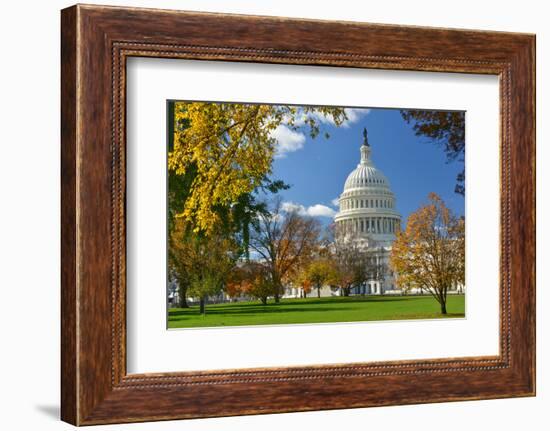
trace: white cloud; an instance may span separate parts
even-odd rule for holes
[[[331,218],[335,216],[336,212],[335,210],[327,206],[320,204],[313,205],[306,208],[305,206],[291,202],[284,202],[282,205],[282,210],[286,212],[292,212],[294,211],[303,216],[320,217],[327,217]]]
[[[336,212],[335,210],[331,208],[321,204],[317,204],[307,208],[307,211],[308,215],[315,217],[331,217],[331,218],[335,216]]]
[[[346,108],[345,111],[348,118],[348,119],[343,125],[344,127],[348,127],[352,124],[356,123],[364,117],[370,113],[370,109],[350,108]]]
[[[367,108],[345,108],[344,110],[348,119],[342,123],[341,127],[348,127],[353,124],[358,122],[364,117],[369,114],[371,110]],[[307,114],[310,118],[314,118],[316,120],[321,124],[334,126],[336,125],[334,119],[330,114],[326,116],[319,112],[314,112]],[[303,116],[298,118],[295,122],[296,125],[300,126],[304,124],[306,116]]]
[[[293,203],[294,202],[283,202],[281,206],[282,210],[285,212],[291,212],[296,211],[300,213],[304,212],[305,211],[305,207],[301,205]]]
[[[309,113],[308,115],[316,120],[320,123],[322,124],[335,125],[334,118],[330,115],[326,115],[326,116],[321,113],[316,111],[316,112]]]
[[[296,151],[302,148],[304,144],[306,139],[304,134],[296,131],[292,130],[286,126],[280,125],[270,134],[277,141],[276,148],[276,157],[285,157],[287,153]]]
[[[287,126],[281,124],[270,135],[277,140],[275,157],[280,158],[284,157],[289,153],[297,151],[303,148],[306,140],[305,133],[293,130]],[[369,113],[371,109],[349,108],[344,108],[348,119],[342,123],[341,127],[348,127],[352,124],[356,123]],[[307,115],[323,125],[335,126],[334,118],[330,115],[326,116],[318,112],[312,112]],[[298,113],[298,117],[294,121],[295,126],[300,127],[304,125],[306,116],[302,114]]]
[[[338,198],[334,198],[331,202],[333,206],[338,207],[339,205],[339,198],[337,197]]]

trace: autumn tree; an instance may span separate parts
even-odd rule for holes
[[[309,279],[305,277],[301,280],[301,281],[299,285],[301,289],[301,297],[306,298],[309,293],[311,292],[312,286],[312,285]]]
[[[315,137],[320,133],[319,116],[329,118],[336,125],[341,125],[347,118],[344,108],[322,107],[299,107],[287,105],[260,105],[229,103],[176,102],[173,106],[173,125],[172,144],[168,152],[168,171],[185,182],[186,187],[180,201],[175,203],[174,208],[177,217],[181,217],[193,225],[194,230],[210,233],[219,221],[218,207],[227,208],[237,203],[242,196],[250,193],[268,183],[277,142],[273,132],[279,127],[285,126],[293,130],[301,129],[308,132],[310,136]]]
[[[260,300],[265,306],[269,297],[274,295],[274,288],[271,279],[271,274],[268,267],[265,263],[256,261],[243,261],[231,272],[225,285],[224,291],[231,297],[236,297],[240,295],[247,295]]]
[[[377,246],[376,242],[370,235],[366,235],[359,239],[349,235],[343,227],[335,224],[326,229],[324,239],[330,246],[325,248],[325,256],[328,256],[333,263],[335,270],[336,279],[334,284],[341,288],[344,296],[349,296],[353,287],[360,286],[370,280],[374,280],[383,281],[387,273],[387,267],[378,256],[383,250]]]
[[[292,274],[289,278],[290,278],[290,284],[294,287],[300,289],[300,297],[305,299],[310,292],[311,292],[312,288],[312,281],[308,278],[307,269],[307,265],[300,265]]]
[[[307,283],[317,289],[317,295],[319,299],[321,296],[321,289],[324,285],[334,283],[337,279],[337,272],[335,262],[328,258],[318,258],[312,260],[306,267],[303,275],[304,283]]]
[[[211,230],[215,228],[219,235],[220,227],[224,230],[226,234],[234,237],[241,245],[243,252],[247,254],[251,220],[261,211],[265,211],[265,205],[262,201],[258,201],[256,196],[259,191],[265,195],[278,192],[289,187],[281,180],[274,180],[266,175],[261,181],[260,186],[252,192],[240,194],[234,201],[227,205],[214,205],[211,210],[215,213],[216,224],[211,226]],[[197,182],[198,169],[196,161],[191,161],[184,171],[179,173],[172,169],[168,169],[168,225],[169,231],[173,231],[175,220],[182,219],[186,225],[196,232],[209,233],[204,230],[198,229],[192,220],[181,217],[187,201],[193,190],[193,185]],[[182,121],[178,122],[176,116],[176,106],[180,105],[172,101],[168,106],[170,118],[174,120],[169,122],[168,147],[169,155],[175,151],[175,139],[190,127],[190,122]]]
[[[355,241],[341,239],[334,242],[334,252],[333,256],[335,264],[335,274],[334,276],[335,284],[341,288],[344,296],[349,296],[353,287],[360,285],[368,280],[369,273],[368,266],[369,261],[367,255],[366,249],[362,245]]]
[[[443,147],[448,162],[457,161],[464,164],[465,146],[465,112],[461,111],[438,111],[416,110],[401,110],[401,114],[403,118],[407,123],[412,124],[414,132],[418,136],[423,136],[428,138],[433,142]],[[465,173],[464,168],[457,175],[456,179],[455,192],[462,195],[465,195]]]
[[[405,290],[417,288],[427,291],[433,296],[440,305],[442,314],[447,314],[447,291],[454,286],[465,282],[465,229],[464,218],[455,216],[450,209],[446,207],[442,199],[436,193],[430,193],[428,202],[408,217],[406,228],[398,233],[391,252],[390,263],[397,276],[397,283]]]
[[[234,239],[230,237],[223,231],[213,232],[209,236],[195,232],[181,219],[176,221],[175,226],[171,233],[171,244],[169,250],[170,257],[169,264],[177,276],[178,283],[180,287],[180,297],[191,296],[199,298],[200,308],[200,313],[205,315],[205,304],[208,297],[218,294],[224,287],[241,253],[239,246]]]
[[[246,293],[249,287],[250,279],[249,274],[246,267],[237,262],[236,266],[233,269],[228,276],[225,282],[224,289],[225,294],[229,297],[233,299],[238,297]]]
[[[209,294],[218,293],[220,284],[226,285],[228,280],[214,280],[202,271],[203,270],[193,258],[201,255],[201,249],[205,249],[210,243],[232,245],[223,257],[231,255],[233,260],[237,257],[247,254],[250,221],[260,211],[264,211],[264,203],[258,202],[253,193],[241,193],[234,201],[227,205],[213,205],[211,209],[215,216],[216,223],[210,226],[209,230],[199,229],[191,218],[181,217],[187,202],[193,192],[198,177],[200,163],[192,159],[184,171],[179,172],[174,169],[168,169],[168,265],[171,273],[177,281],[181,307],[188,307],[187,298],[190,291],[201,296],[201,311],[204,311],[204,300]],[[169,133],[168,150],[171,155],[178,146],[177,137],[188,130],[192,130],[190,121],[177,121],[176,103],[169,103],[170,128]],[[259,188],[265,193],[275,193],[288,187],[281,181],[274,181],[266,176],[261,181]],[[200,287],[201,280],[205,281],[205,286]]]
[[[189,258],[190,250],[186,242],[189,238],[189,234],[184,227],[184,222],[174,223],[169,233],[168,242],[168,262],[169,272],[177,282],[179,297],[179,307],[188,309],[189,305],[187,299],[189,285],[192,268],[191,262]]]
[[[320,223],[312,218],[299,215],[297,211],[284,212],[282,208],[281,199],[276,198],[268,213],[260,213],[254,223],[250,243],[251,249],[269,268],[274,289],[274,298],[277,303],[283,291],[283,282],[290,280],[296,268],[308,260],[317,248],[320,234]]]
[[[246,293],[255,298],[259,299],[263,305],[267,305],[268,298],[275,295],[276,289],[269,266],[264,263],[256,262],[249,262],[249,273],[247,281],[247,286]]]

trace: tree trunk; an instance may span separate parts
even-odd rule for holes
[[[280,297],[282,289],[282,284],[279,277],[277,272],[272,272],[272,278],[274,290],[274,299],[275,303],[279,303],[280,301]]]
[[[260,298],[261,302],[263,305],[267,305],[267,297],[264,297]]]
[[[350,295],[350,289],[349,287],[345,287],[343,288],[344,296],[347,297]]]
[[[189,308],[189,305],[187,301],[186,295],[185,294],[181,296],[180,295],[180,300],[179,307],[182,308]]]
[[[186,299],[187,291],[187,287],[180,286],[179,291],[179,297],[180,295],[179,302],[179,307],[182,308],[189,308],[189,304],[187,302],[187,297]]]
[[[202,296],[200,299],[200,304],[199,302],[200,308],[200,313],[201,315],[205,315],[205,300]]]
[[[318,296],[319,300],[321,297],[320,289],[322,288],[318,287],[317,286]]]
[[[440,305],[441,305],[441,313],[443,314],[447,314],[446,303],[446,301],[442,301]]]

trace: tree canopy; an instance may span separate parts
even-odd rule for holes
[[[335,263],[332,259],[326,257],[322,258],[317,258],[313,260],[305,267],[302,283],[308,286],[312,286],[316,288],[318,297],[320,298],[320,292],[322,287],[327,284],[334,284],[338,281],[338,276]]]
[[[259,215],[254,224],[254,228],[250,243],[250,247],[258,256],[268,266],[275,291],[274,296],[277,301],[282,291],[282,283],[292,277],[294,272],[303,264],[308,261],[319,246],[321,228],[320,224],[316,219],[299,215],[297,211],[283,212],[280,199],[275,199],[268,213]]]
[[[187,178],[187,186],[182,200],[176,205],[177,217],[181,217],[193,224],[193,230],[210,233],[219,221],[220,215],[216,209],[220,207],[226,208],[235,205],[241,196],[252,193],[256,189],[272,184],[269,180],[273,158],[275,154],[277,139],[272,135],[276,128],[282,125],[294,130],[306,129],[311,137],[316,137],[320,131],[318,116],[331,118],[334,124],[341,125],[347,118],[344,108],[320,107],[298,107],[290,105],[261,105],[232,103],[176,102],[174,106],[173,144],[168,153],[168,166],[169,172],[182,178]]]
[[[390,256],[390,263],[397,276],[397,283],[404,289],[418,288],[429,292],[439,303],[443,314],[447,313],[446,307],[447,293],[452,287],[465,282],[465,225],[464,218],[455,216],[436,193],[431,193],[428,198],[428,202],[409,216],[406,227],[403,231],[399,231]]]
[[[406,122],[413,125],[413,129],[417,136],[424,136],[437,144],[442,146],[445,152],[448,162],[453,161],[464,163],[465,149],[465,112],[461,111],[438,111],[416,110],[401,110],[401,115]],[[463,168],[457,175],[455,188],[455,192],[462,195],[465,195],[465,172]]]

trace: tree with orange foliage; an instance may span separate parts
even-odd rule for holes
[[[312,282],[308,279],[306,270],[308,265],[304,264],[298,268],[294,271],[290,277],[288,277],[292,286],[300,289],[300,298],[306,298],[309,293],[311,292],[312,288]]]
[[[250,281],[248,272],[246,267],[240,266],[236,266],[231,272],[227,278],[225,283],[224,290],[227,296],[233,299],[238,297],[246,293],[249,289]]]
[[[300,286],[302,290],[303,299],[304,298],[306,298],[309,293],[310,293],[312,288],[312,284],[311,281],[306,278],[302,280]]]
[[[255,261],[247,261],[236,267],[229,276],[225,286],[225,293],[230,297],[235,298],[241,295],[248,295],[258,299],[266,306],[269,297],[274,295],[274,289],[273,284],[268,266],[264,263]]]
[[[389,263],[397,276],[397,283],[405,290],[417,288],[427,291],[433,296],[440,305],[442,314],[447,314],[447,292],[451,287],[465,282],[465,225],[464,218],[455,216],[450,209],[446,207],[442,199],[436,193],[430,193],[428,203],[409,216],[405,230],[398,232],[397,237],[393,245]]]

